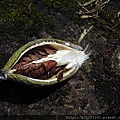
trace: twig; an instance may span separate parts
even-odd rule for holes
[[[98,12],[98,10],[103,8],[105,5],[106,4],[110,2],[110,0],[107,0],[103,2],[103,0],[98,1],[95,3],[97,3],[95,7],[93,9],[89,10],[88,9],[83,6],[85,5],[83,5],[79,2],[77,1],[81,8],[85,10],[86,11],[78,14],[84,15],[89,14],[90,14],[94,17],[95,17],[99,15],[94,15],[95,12]],[[88,3],[85,4],[90,4],[94,2],[94,1],[95,0],[91,1]]]
[[[29,4],[28,11],[29,9],[29,13],[31,13],[31,8],[32,2]]]
[[[118,12],[118,21],[112,28],[111,26],[112,29],[119,25],[120,23],[120,12]]]
[[[81,7],[83,9],[87,12],[91,12],[83,6],[82,5],[78,0],[77,2]]]
[[[91,4],[97,0],[91,0],[87,2],[82,5],[83,6],[87,6]]]
[[[78,40],[78,44],[80,44],[80,43],[86,35],[93,27],[92,25],[89,29],[84,29],[83,32]]]

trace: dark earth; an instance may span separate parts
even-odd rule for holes
[[[116,51],[120,45],[120,29],[118,12],[120,11],[120,1],[118,0],[111,1],[102,8],[98,10],[98,17],[82,18],[79,12],[84,10],[80,7],[76,1],[72,0],[71,1],[65,0],[24,0],[24,2],[21,0],[1,0],[0,3],[0,55],[0,68],[4,67],[5,64],[13,53],[20,47],[26,43],[33,40],[42,38],[46,38],[50,37],[59,39],[76,44],[78,44],[78,40],[84,29],[89,29],[89,27],[93,25],[93,27],[83,39],[80,44],[84,49],[87,44],[91,44],[92,54],[89,60],[86,61],[76,74],[69,79],[65,82],[54,86],[42,88],[36,88],[31,86],[23,85],[10,79],[5,81],[0,81],[0,115],[118,115],[120,111],[120,81],[120,77],[119,64],[116,64]],[[90,10],[96,6],[93,2],[85,7]],[[86,2],[85,0],[79,0],[82,4]]]

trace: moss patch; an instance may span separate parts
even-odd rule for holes
[[[0,19],[0,24],[1,32],[0,39],[1,39],[0,43],[6,43],[6,42],[14,37],[19,38],[15,41],[25,40],[29,37],[31,37],[37,35],[38,35],[38,31],[42,29],[47,27],[49,24],[49,26],[51,30],[51,34],[54,33],[54,27],[52,19],[52,14],[47,14],[46,15],[44,5],[46,8],[47,9],[53,9],[57,12],[59,12],[63,14],[72,20],[77,22],[77,24],[81,25],[86,24],[89,22],[92,24],[99,26],[105,27],[107,26],[111,27],[115,25],[118,21],[117,14],[119,12],[118,9],[120,3],[115,0],[116,1],[111,1],[101,10],[99,10],[99,17],[96,19],[81,19],[79,15],[76,13],[79,12],[81,10],[83,10],[75,0],[70,0],[72,1],[66,0],[42,0],[40,4],[43,4],[41,8],[40,9],[37,7],[38,1],[28,0],[23,0],[25,1],[19,0],[9,0],[3,1],[4,0],[0,1],[0,13],[1,11]],[[120,36],[120,32],[118,27],[117,30],[115,32],[113,31],[114,34],[118,34],[113,36],[116,38],[116,36]],[[90,0],[77,0],[82,4]],[[109,39],[113,39],[108,34],[104,33],[105,37],[107,35]],[[88,7],[87,5],[87,9],[92,9],[93,5],[91,8],[90,4]],[[108,31],[109,30],[105,31],[108,32]]]
[[[40,29],[44,27],[50,23],[51,23],[51,17],[49,15],[45,15],[42,11],[37,10],[36,6],[33,2],[32,0],[24,0],[26,1],[18,0],[7,0],[5,1],[1,1],[0,4],[0,14],[1,12],[0,19],[0,26],[3,31],[1,32],[1,36],[0,38],[2,43],[4,43],[11,39],[9,38],[15,37],[20,38],[18,39],[23,40],[27,37],[31,36],[36,35],[38,31],[38,27]]]

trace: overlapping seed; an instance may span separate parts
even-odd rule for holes
[[[57,62],[54,60],[50,60],[40,63],[32,63],[32,62],[43,58],[50,54],[55,54],[57,50],[49,46],[44,46],[40,47],[34,48],[23,55],[20,59],[20,60],[11,68],[16,70],[15,73],[18,74],[25,75],[25,76],[37,79],[46,79],[50,78],[55,75],[59,81],[63,76],[63,74],[65,66],[57,66]]]

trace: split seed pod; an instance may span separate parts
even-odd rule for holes
[[[85,50],[83,50],[80,46],[70,43],[61,40],[53,39],[40,39],[28,43],[17,50],[11,57],[6,64],[3,69],[1,69],[0,79],[5,80],[9,78],[11,78],[17,81],[36,86],[42,86],[53,85],[61,82],[69,78],[77,72],[84,62],[86,60],[89,58],[90,52],[89,53],[85,53],[87,46]]]

